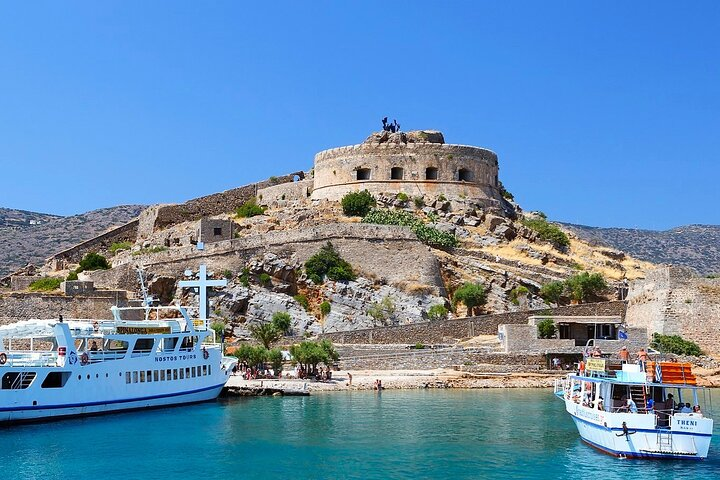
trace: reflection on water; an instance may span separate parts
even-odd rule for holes
[[[58,478],[100,475],[105,478],[197,477],[204,478],[426,478],[606,478],[720,478],[720,437],[714,437],[710,460],[699,462],[621,460],[599,453],[582,443],[562,403],[547,390],[499,389],[427,391],[346,392],[299,397],[244,398],[183,407],[0,429],[0,441],[5,446],[0,453],[5,478]]]

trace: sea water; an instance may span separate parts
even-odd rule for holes
[[[437,390],[317,393],[309,397],[269,397],[226,399],[202,404],[0,428],[0,474],[3,479],[244,479],[249,478],[324,479],[359,478],[365,479],[562,478],[605,479],[677,478],[702,479],[720,478],[720,430],[717,425],[708,461],[621,460],[601,453],[582,443],[564,405],[546,389],[494,389],[486,390]]]

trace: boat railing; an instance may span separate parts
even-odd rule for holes
[[[14,367],[33,367],[54,366],[57,362],[57,355],[55,352],[15,351],[8,354],[5,366]]]

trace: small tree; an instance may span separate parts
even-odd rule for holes
[[[449,313],[447,309],[444,305],[433,305],[427,312],[429,320],[434,321],[445,320]]]
[[[299,303],[303,308],[303,309],[307,311],[310,307],[308,297],[302,294],[298,294],[293,297],[295,301]]]
[[[583,272],[568,278],[565,282],[565,288],[570,294],[572,299],[581,302],[587,301],[590,297],[598,295],[607,288],[607,284],[601,274],[597,273],[593,274],[589,274],[588,272]]]
[[[356,277],[350,264],[342,258],[334,247],[331,242],[327,242],[327,244],[321,248],[319,252],[308,259],[305,264],[306,273],[310,279],[316,284],[321,284],[325,277],[334,281],[343,281],[354,280]]]
[[[77,272],[73,270],[72,272],[71,270],[66,279],[66,281],[74,281],[78,280],[78,274]]]
[[[256,199],[253,197],[247,201],[242,205],[236,209],[235,213],[238,218],[248,218],[264,214],[265,210],[264,208],[258,205]]]
[[[283,364],[283,358],[282,351],[279,349],[275,348],[268,351],[267,356],[267,361],[269,361],[273,370],[275,376],[280,377],[282,372]]]
[[[472,316],[474,309],[485,304],[487,300],[487,295],[482,284],[475,284],[467,282],[457,289],[453,298],[453,302],[456,306],[458,302],[462,302],[467,309],[467,315]]]
[[[226,324],[222,321],[213,321],[210,326],[211,329],[215,332],[217,337],[222,339],[226,328]]]
[[[664,352],[673,353],[679,355],[699,356],[703,353],[698,345],[692,341],[686,340],[677,335],[663,335],[658,333],[654,333],[650,345],[653,348]]]
[[[106,258],[98,253],[92,252],[87,254],[86,254],[79,264],[79,268],[75,271],[78,273],[85,271],[90,271],[102,269],[109,269],[110,266]]]
[[[343,212],[346,216],[357,216],[364,217],[376,203],[375,200],[368,190],[364,190],[360,192],[351,192],[345,195],[341,201]]]
[[[539,295],[546,303],[551,304],[558,304],[561,298],[565,287],[563,283],[558,281],[552,281],[542,286],[539,291]]]
[[[249,327],[249,330],[252,336],[258,341],[267,349],[269,349],[271,344],[275,342],[281,338],[282,334],[272,323],[262,323],[264,324],[254,325]]]
[[[556,326],[553,320],[548,318],[541,321],[537,324],[539,338],[545,339],[554,338],[556,331]]]
[[[511,303],[515,305],[519,305],[519,298],[523,296],[527,296],[529,294],[529,290],[523,286],[517,286],[510,291],[509,298]]]
[[[277,330],[283,334],[287,332],[290,328],[291,324],[291,317],[289,313],[285,312],[275,312],[272,317],[272,324]]]

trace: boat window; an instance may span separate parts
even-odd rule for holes
[[[138,383],[138,372],[136,371],[135,371],[131,373],[133,373],[133,383]]]
[[[164,338],[163,341],[163,345],[162,350],[165,351],[174,351],[178,341],[178,337],[171,337],[169,338]]]
[[[184,371],[181,367],[181,369],[179,369],[179,379],[184,379]]]
[[[174,369],[172,370],[173,374],[173,380],[178,380],[178,373],[177,369]]]
[[[70,372],[50,372],[46,377],[41,385],[41,388],[61,388],[65,385],[71,374]]]
[[[165,381],[166,379],[165,374],[165,370],[160,370],[160,381]]]
[[[28,388],[36,376],[36,372],[8,372],[3,375],[2,380],[2,389],[24,389]]]
[[[133,349],[133,353],[146,353],[151,352],[154,344],[154,338],[140,338],[136,340],[135,345]]]
[[[126,382],[127,384],[131,383],[131,374],[130,372],[126,372]]]
[[[211,365],[208,365],[208,375],[212,375],[211,369]]]
[[[187,337],[183,337],[183,338],[180,350],[186,351],[190,351],[193,349],[194,343],[194,339],[198,337],[193,337],[185,336]]]
[[[204,365],[202,366],[203,376],[205,376],[207,375],[207,365]]]
[[[159,381],[159,373],[156,369],[154,372],[153,370],[153,378],[155,382]]]
[[[167,375],[166,376],[167,381],[173,380],[172,379],[172,371],[171,369],[167,369],[166,372]]]
[[[115,351],[115,352],[122,351],[127,351],[129,345],[128,342],[120,340],[111,340],[107,343],[106,348],[106,350]]]
[[[192,377],[195,378],[196,376],[196,372],[195,367],[191,367],[190,370],[191,368]]]
[[[146,378],[146,376],[145,371],[140,371],[140,382],[144,383]]]
[[[191,376],[190,372],[190,368],[188,367],[184,370],[186,370],[186,378],[190,378]]]

